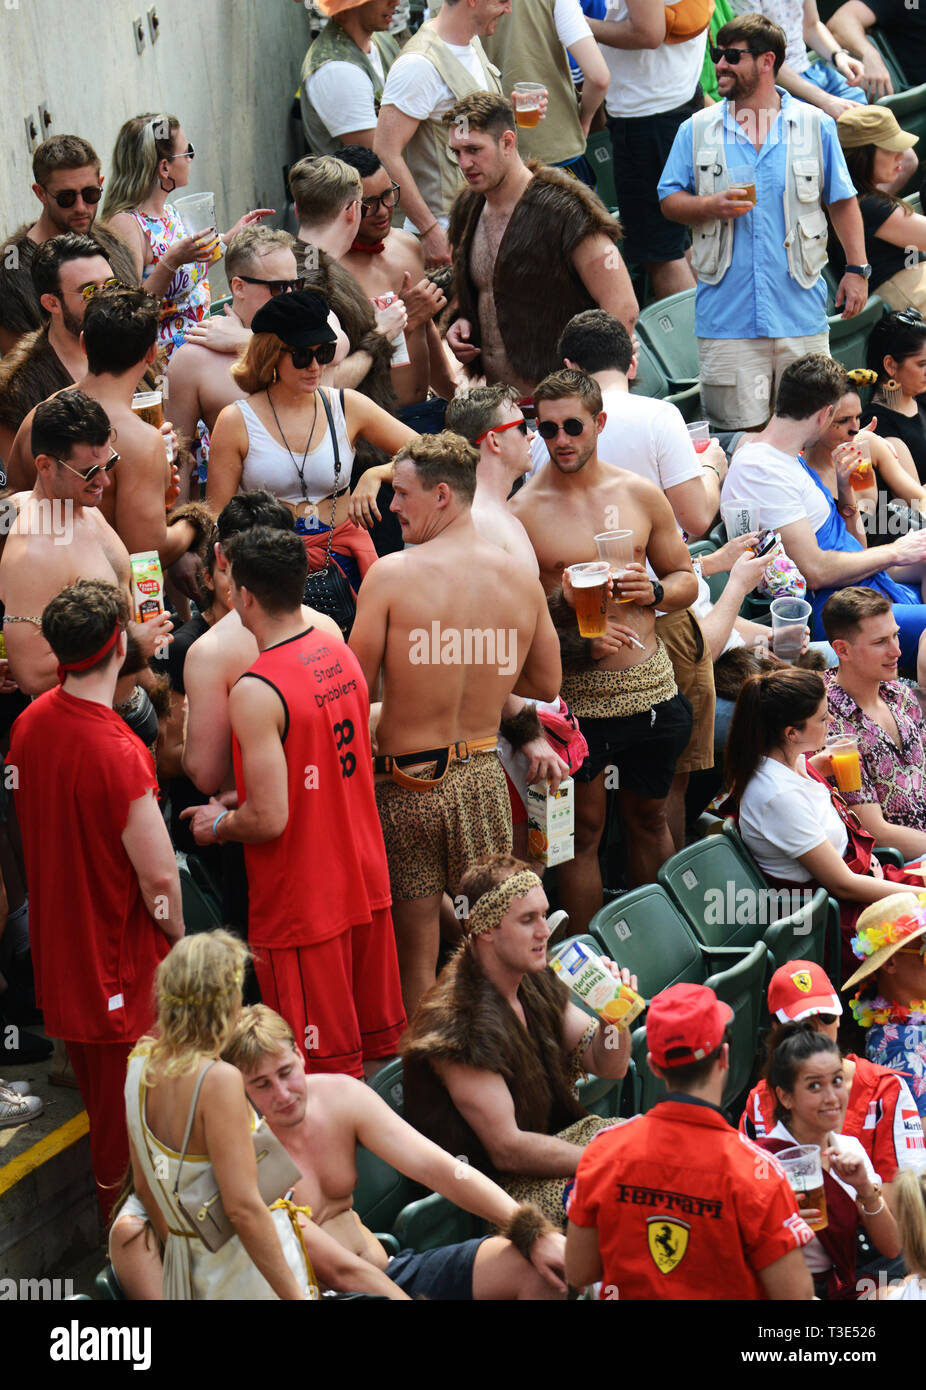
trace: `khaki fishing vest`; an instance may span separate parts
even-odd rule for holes
[[[548,105],[546,117],[533,129],[518,129],[518,149],[523,159],[533,158],[547,165],[559,164],[584,154],[586,143],[579,120],[577,98],[565,49],[557,34],[554,16],[555,0],[515,0],[510,14],[502,15],[494,34],[482,41],[487,54],[501,69],[506,93],[510,94],[516,82],[531,81],[543,83],[547,87]]]
[[[335,20],[329,20],[309,48],[303,64],[300,95],[300,104],[304,129],[313,154],[337,155],[344,145],[341,139],[331,135],[307,97],[308,79],[324,64],[331,61],[349,62],[361,69],[370,81],[373,91],[375,109],[378,114],[384,84],[366,55]],[[385,75],[400,51],[396,41],[389,33],[379,32],[371,35],[380,55]]]

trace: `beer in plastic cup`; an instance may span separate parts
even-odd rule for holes
[[[627,565],[633,561],[633,532],[629,530],[616,530],[598,534],[594,537],[600,560],[608,562],[612,577],[616,583],[624,576]],[[633,599],[621,598],[615,590],[615,600],[619,603],[633,602]]]
[[[808,624],[812,611],[811,605],[803,599],[787,597],[772,600],[771,609],[774,654],[784,661],[793,662],[800,654],[804,638],[804,629]]]
[[[517,127],[528,129],[536,127],[540,119],[540,106],[542,96],[546,94],[546,88],[543,84],[528,82],[515,83],[513,90],[513,102]]]
[[[135,393],[132,400],[132,409],[142,420],[160,430],[164,422],[161,390]],[[165,446],[168,462],[173,462],[173,450],[170,438],[165,436]]]
[[[753,168],[749,166],[740,166],[728,169],[729,186],[726,191],[729,198],[738,201],[747,201],[752,205],[756,205],[755,173]]]
[[[688,423],[687,429],[696,453],[703,453],[710,445],[710,426],[707,420]]]
[[[644,1009],[645,1001],[638,993],[613,975],[601,959],[578,941],[569,941],[556,950],[550,960],[551,969],[560,976],[581,1003],[595,1011],[601,1019],[616,1026],[619,1032],[625,1030]]]
[[[807,1222],[813,1231],[820,1231],[828,1226],[820,1147],[816,1145],[796,1145],[779,1151],[776,1156],[785,1171],[789,1184],[794,1191],[800,1211],[817,1210],[820,1214],[816,1220]]]
[[[580,636],[584,638],[596,638],[606,635],[608,599],[607,587],[610,567],[605,560],[568,566],[568,570],[573,588],[576,614]]]
[[[747,502],[726,502],[721,504],[721,517],[726,530],[727,538],[731,540],[738,536],[753,532],[758,532],[760,528],[760,509],[758,504]]]
[[[826,750],[830,757],[834,777],[840,793],[853,792],[861,790],[861,769],[857,737],[849,735],[838,735],[826,740]]]
[[[859,435],[851,442],[861,455],[861,459],[849,475],[850,488],[854,491],[861,491],[869,487],[873,480],[873,467],[871,459],[871,453],[870,440]]]
[[[207,247],[203,254],[205,260],[211,263],[220,259],[223,253],[221,244],[218,239],[217,222],[215,208],[215,195],[211,192],[188,195],[172,200],[172,204],[180,216],[186,235],[196,235],[211,230],[216,232],[215,244]]]

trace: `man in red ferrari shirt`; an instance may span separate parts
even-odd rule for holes
[[[744,1299],[811,1300],[812,1280],[800,1248],[813,1238],[779,1165],[731,1127],[719,1109],[730,1059],[726,1030],[733,1013],[705,986],[679,983],[653,998],[646,1017],[649,1068],[666,1081],[669,1095],[646,1114],[599,1133],[588,1144],[580,1160],[568,1206],[566,1276],[573,1287],[602,1281],[601,1299]]]
[[[198,844],[243,841],[249,892],[248,938],[264,1003],[283,1016],[304,1049],[309,1072],[341,1072],[363,1079],[394,1054],[406,1024],[401,997],[385,848],[374,796],[367,688],[359,662],[343,641],[307,622],[301,605],[308,565],[303,541],[296,534],[259,526],[231,537],[226,545],[232,602],[243,624],[256,638],[261,656],[233,687],[229,700],[238,809],[212,798],[208,805],[185,810]]]
[[[183,932],[180,883],[173,849],[155,798],[157,782],[150,753],[112,707],[116,683],[126,655],[127,598],[113,583],[84,579],[63,589],[42,612],[41,631],[58,660],[59,686],[38,696],[13,724],[8,762],[21,831],[30,896],[30,926],[37,995],[49,1034],[64,1040],[88,1114],[91,1161],[105,1219],[129,1163],[123,1095],[127,1057],[138,1039],[153,1023],[153,980],[156,966]]]

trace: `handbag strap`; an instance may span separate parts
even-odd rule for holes
[[[332,500],[332,509],[326,553],[325,562],[322,572],[327,573],[331,563],[332,542],[337,503],[337,496],[341,465],[338,441],[331,410],[325,391],[319,388],[319,392],[325,412],[334,455],[335,479]],[[344,416],[344,388],[339,390],[339,398],[342,414]]]
[[[178,1193],[180,1174],[185,1159],[193,1124],[196,1107],[203,1081],[212,1066],[216,1064],[217,1059],[212,1059],[200,1073],[195,1085],[188,1117],[173,1191],[175,1197]]]

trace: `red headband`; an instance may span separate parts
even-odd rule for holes
[[[112,634],[100,648],[89,656],[77,661],[58,664],[57,675],[59,683],[63,683],[67,674],[79,672],[90,669],[101,661],[115,646],[121,631],[120,621],[117,617]]]

